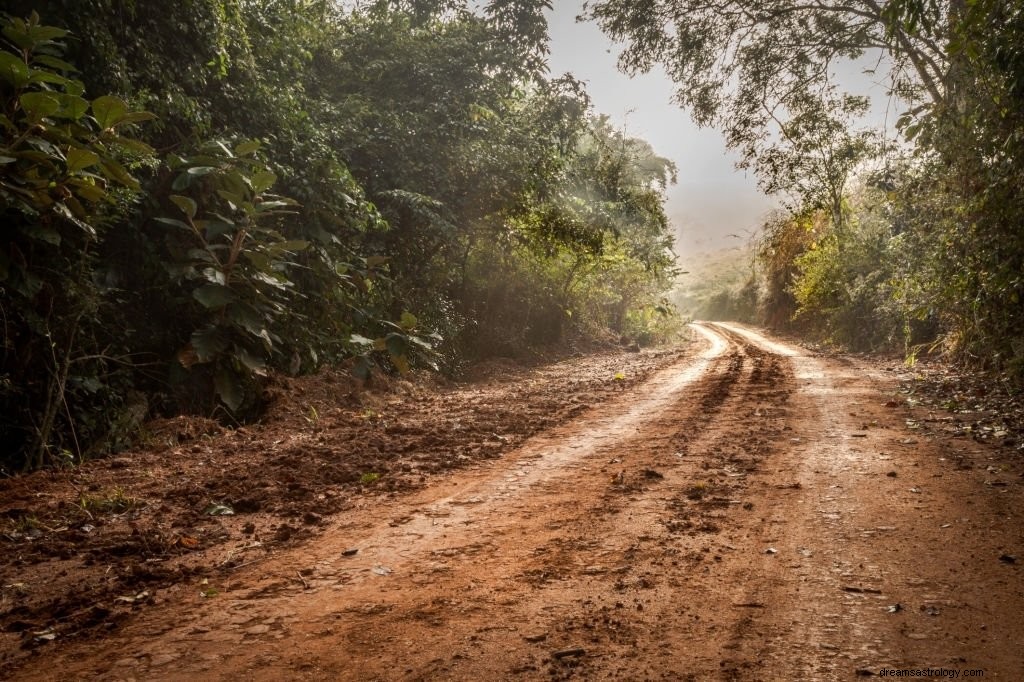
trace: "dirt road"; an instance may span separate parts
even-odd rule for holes
[[[454,474],[386,505],[371,503],[335,517],[323,535],[230,574],[174,593],[104,640],[54,646],[17,672],[18,679],[259,680],[458,680],[545,679],[618,680],[843,680],[878,674],[884,667],[984,671],[984,678],[1014,680],[1024,677],[1024,597],[1020,473],[969,441],[934,440],[907,431],[902,410],[893,406],[894,380],[851,362],[814,357],[733,325],[695,325],[702,340],[697,352],[563,426],[542,432],[503,457]]]

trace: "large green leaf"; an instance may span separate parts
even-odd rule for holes
[[[127,170],[119,163],[111,159],[107,158],[101,160],[101,166],[102,172],[105,177],[133,190],[139,190],[139,184],[137,180],[127,172]]]
[[[83,98],[75,95],[65,94],[57,94],[60,105],[60,111],[56,114],[59,118],[72,120],[76,121],[84,116],[89,110],[89,102]]]
[[[29,77],[29,68],[22,59],[10,53],[0,49],[0,79],[2,79],[17,89],[23,87],[28,83]]]
[[[241,143],[235,147],[234,152],[236,156],[247,156],[257,151],[261,146],[260,142],[254,140]]]
[[[256,375],[263,376],[267,375],[267,365],[265,359],[246,348],[241,346],[236,346],[235,351],[235,356],[243,366]]]
[[[231,370],[225,366],[221,366],[216,369],[214,380],[216,393],[227,407],[233,411],[239,410],[242,404],[244,399],[244,387],[240,378]]]
[[[69,173],[75,173],[86,168],[96,165],[100,160],[100,156],[94,152],[89,150],[76,147],[72,147],[67,154],[67,168]]]
[[[57,70],[68,72],[76,72],[79,70],[71,64],[54,56],[42,54],[38,54],[33,56],[33,63],[37,64],[41,64]]]
[[[67,30],[52,26],[31,25],[28,29],[28,37],[31,42],[31,46],[34,46],[68,36]]]
[[[29,120],[38,122],[44,118],[54,115],[61,109],[61,104],[57,97],[51,94],[42,92],[29,92],[21,95],[19,101],[26,116]]]
[[[102,129],[107,129],[114,127],[128,113],[127,106],[120,98],[108,95],[97,98],[92,103],[93,114]]]
[[[180,195],[172,195],[168,198],[191,220],[195,217],[197,210],[197,205],[194,199]]]
[[[250,179],[253,191],[258,194],[262,193],[274,185],[277,181],[277,176],[272,172],[263,170],[253,174]]]
[[[153,219],[160,223],[180,228],[194,234],[193,228],[186,223],[180,220],[162,217],[157,217]]]
[[[241,327],[257,338],[263,338],[267,324],[266,319],[254,308],[249,304],[239,301],[235,301],[228,305],[227,310],[227,316],[233,323]]]
[[[407,311],[402,313],[400,320],[400,326],[406,331],[412,331],[418,326],[418,320],[414,315]]]
[[[210,326],[197,330],[191,335],[190,341],[191,345],[195,352],[198,361],[203,363],[212,361],[227,348],[228,342],[224,334],[220,328],[215,325]]]
[[[151,112],[145,111],[139,111],[137,112],[130,112],[125,114],[119,118],[115,125],[120,125],[138,123],[154,120],[158,117]]]
[[[193,291],[193,297],[203,305],[206,309],[220,309],[237,299],[236,293],[224,285],[211,283],[202,286]]]

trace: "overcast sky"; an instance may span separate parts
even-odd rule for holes
[[[552,77],[568,72],[586,82],[596,112],[610,115],[619,126],[625,125],[628,134],[648,140],[658,154],[674,161],[678,167],[679,183],[669,189],[667,209],[677,234],[677,251],[680,256],[737,245],[737,239],[726,235],[740,234],[757,227],[775,202],[758,191],[754,175],[734,169],[736,156],[726,150],[721,134],[717,130],[696,128],[688,113],[671,103],[672,83],[662,71],[630,78],[617,71],[616,60],[621,48],[611,43],[593,23],[578,23],[574,20],[581,10],[582,2],[555,0],[553,12],[548,15],[551,44],[550,67]]]

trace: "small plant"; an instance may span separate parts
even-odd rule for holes
[[[139,506],[140,501],[137,497],[130,495],[122,486],[117,486],[99,495],[82,495],[79,500],[79,507],[91,517],[95,514],[101,514],[105,513],[116,514],[123,513]]]
[[[372,484],[376,482],[381,478],[381,474],[377,473],[369,472],[361,475],[360,480],[361,485],[368,485]]]
[[[706,482],[701,481],[693,484],[686,490],[686,497],[691,500],[697,501],[703,499],[709,491],[708,486]]]

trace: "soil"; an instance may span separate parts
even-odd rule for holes
[[[455,386],[422,379],[361,388],[340,375],[280,382],[276,405],[263,425],[228,431],[198,419],[153,424],[147,447],[67,472],[37,474],[0,483],[3,532],[0,674],[9,679],[281,680],[676,679],[688,680],[857,679],[895,668],[983,671],[986,678],[1018,679],[1024,664],[1024,605],[1021,460],[1014,435],[979,437],[962,419],[916,397],[911,371],[865,358],[819,355],[735,325],[698,324],[691,344],[674,351],[587,355],[530,370],[495,364],[476,381]]]

